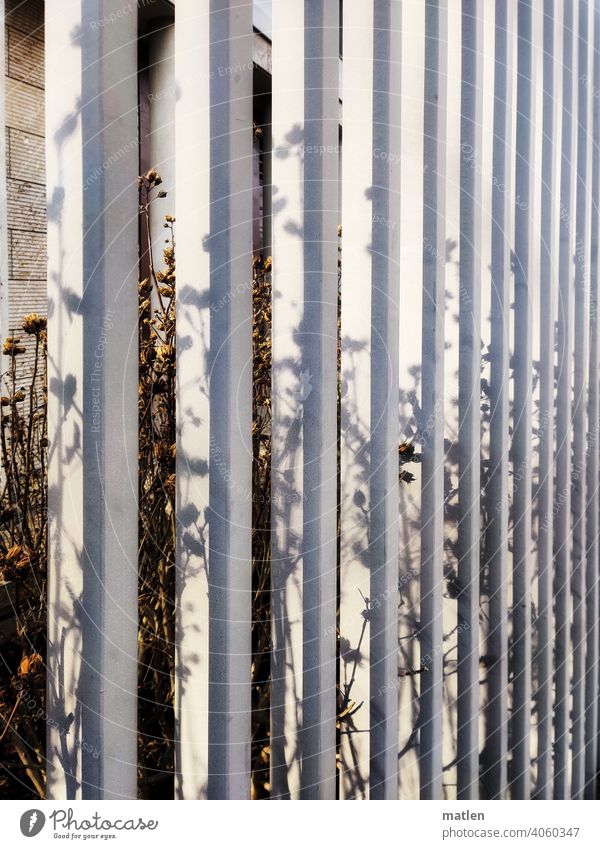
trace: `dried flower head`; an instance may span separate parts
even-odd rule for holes
[[[26,349],[24,346],[18,344],[19,340],[19,337],[7,337],[4,342],[3,347],[3,354],[7,356],[11,356],[13,357],[19,354],[25,353]]]
[[[19,670],[18,671],[20,676],[25,676],[30,674],[34,674],[43,667],[43,660],[41,654],[34,652],[28,656],[23,657],[19,666]]]
[[[24,332],[28,334],[37,335],[47,327],[47,317],[35,313],[31,313],[24,316],[22,320],[22,328]]]
[[[175,350],[172,345],[165,344],[157,346],[156,350],[156,354],[159,360],[169,360],[174,359],[175,354]]]
[[[18,570],[22,569],[30,565],[34,556],[33,552],[27,546],[19,544],[15,544],[6,552],[5,559],[5,564]]]
[[[160,185],[162,183],[162,179],[158,173],[155,169],[150,169],[143,178],[148,184],[156,186]]]

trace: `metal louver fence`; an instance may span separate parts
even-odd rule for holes
[[[600,6],[587,0],[344,0],[342,27],[338,0],[273,0],[268,224],[273,258],[270,769],[272,798],[596,798],[598,761],[599,563],[599,429]],[[135,798],[136,792],[137,592],[137,443],[138,104],[137,13],[117,0],[46,0],[46,128],[48,203],[49,370],[49,504],[48,797]],[[239,0],[178,0],[174,5],[174,62],[157,83],[173,107],[164,129],[172,158],[177,229],[177,524],[175,786],[177,798],[244,798],[250,795],[252,560],[252,389],[253,111],[253,4]],[[415,446],[415,483],[399,482],[399,445]],[[341,354],[338,412],[338,253],[341,245]],[[81,189],[90,173],[102,173],[94,192]],[[338,720],[340,694],[352,716],[352,723]]]

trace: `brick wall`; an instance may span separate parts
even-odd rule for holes
[[[6,30],[5,34],[7,194],[8,243],[9,263],[9,324],[11,331],[18,329],[23,315],[35,311],[46,315],[47,303],[46,274],[46,254],[44,128],[44,0],[6,0]]]

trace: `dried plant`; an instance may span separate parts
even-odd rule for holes
[[[158,188],[162,180],[154,169],[139,179],[141,221],[147,240],[147,275],[139,284],[139,618],[138,645],[138,760],[139,794],[142,798],[173,798],[173,706],[175,683],[174,655],[175,545],[175,360],[175,254],[174,217],[164,215],[165,246],[162,252],[163,269],[156,269],[151,238],[151,223],[156,201],[166,197],[166,193]]]
[[[253,380],[252,411],[253,464],[252,471],[253,509],[252,554],[253,561],[252,576],[253,603],[252,616],[252,736],[251,748],[252,798],[269,798],[269,738],[271,619],[270,594],[271,572],[270,564],[271,482],[271,358],[271,260],[255,257],[253,261]]]
[[[43,797],[45,792],[45,669],[43,659],[46,653],[46,590],[47,514],[46,508],[47,430],[46,318],[35,314],[24,316],[20,335],[9,336],[4,342],[3,353],[8,366],[1,379],[2,387],[0,425],[1,485],[0,498],[0,602],[5,609],[11,611],[10,626],[4,628],[0,657],[2,668],[0,675],[0,795],[11,798]],[[27,351],[23,334],[30,337],[33,350],[33,363],[29,371],[21,362]]]
[[[156,202],[166,197],[159,174],[153,169],[139,179],[141,229],[146,243],[141,257],[146,272],[139,285],[139,489],[138,788],[140,798],[173,798],[174,785],[175,597],[176,322],[175,305],[176,282],[174,217],[164,215],[165,240],[160,271],[156,267],[151,234]],[[10,366],[3,378],[1,427],[2,485],[0,508],[0,589],[13,603],[15,630],[0,653],[4,666],[0,688],[0,795],[10,798],[45,796],[45,703],[47,478],[46,318],[32,314],[23,318],[22,331],[34,341],[34,363],[26,387],[19,386],[18,358],[27,354],[21,336],[7,338],[3,350]],[[256,799],[269,797],[269,766],[271,623],[270,589],[271,459],[271,258],[253,257],[253,409],[252,671],[251,795]],[[353,733],[356,706],[352,699],[352,681],[338,693],[338,732]],[[402,467],[414,461],[412,444],[403,443],[399,449],[401,481],[410,482],[412,475]],[[338,432],[340,405],[340,377],[341,255],[338,282]]]

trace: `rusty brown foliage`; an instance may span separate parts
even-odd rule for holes
[[[47,482],[46,476],[48,443],[47,428],[46,318],[35,313],[23,317],[21,331],[5,340],[3,350],[6,369],[2,376],[2,388],[0,422],[0,603],[3,615],[0,649],[0,796],[11,798],[43,797],[45,792],[45,747],[46,725],[45,709],[46,579],[47,519],[46,504]],[[28,347],[33,351],[33,366],[20,366]]]
[[[156,206],[166,194],[158,189],[162,178],[152,170],[139,179],[141,224],[147,239],[147,276],[139,282],[139,601],[138,657],[138,788],[140,798],[173,798],[174,747],[173,743],[175,671],[174,660],[175,592],[175,409],[176,377],[175,346],[176,340],[175,313],[175,251],[174,218],[167,214],[163,219],[165,237],[161,268],[157,269],[150,237],[152,216],[159,213]]]
[[[175,605],[176,338],[176,306],[175,219],[170,215],[162,216],[166,236],[159,270],[150,238],[152,217],[161,213],[156,204],[165,198],[159,174],[154,169],[139,178],[141,228],[146,275],[139,283],[139,475],[138,790],[140,798],[174,798]],[[0,649],[0,797],[28,798],[45,796],[45,704],[47,492],[47,460],[46,319],[33,314],[23,318],[22,332],[34,341],[34,365],[25,387],[20,386],[18,361],[26,352],[21,335],[7,339],[3,350],[10,367],[3,376],[1,428],[2,487],[0,505],[0,594],[12,604],[14,628]],[[269,798],[269,734],[271,623],[270,590],[271,458],[271,257],[253,257],[253,397],[252,668],[251,794],[254,799]],[[353,716],[359,707],[352,699],[353,676],[338,692],[338,733],[353,733]],[[399,479],[408,484],[414,476],[402,467],[415,461],[412,443],[399,445]],[[338,426],[339,430],[341,297],[338,286]],[[368,600],[363,615],[367,627]]]

